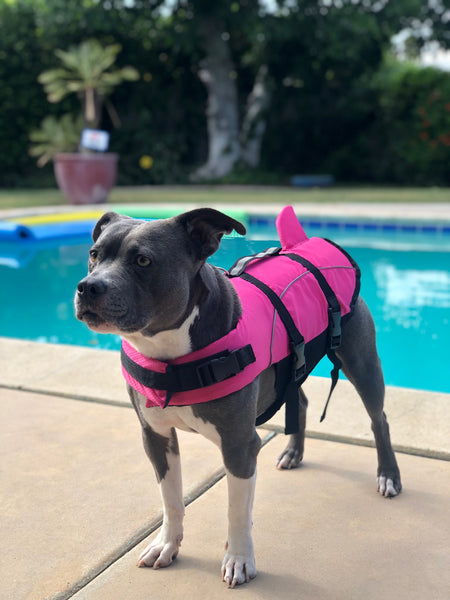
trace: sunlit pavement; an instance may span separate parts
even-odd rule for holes
[[[120,372],[118,353],[77,347],[44,345],[0,338],[0,377],[2,496],[1,526],[2,538],[1,597],[10,600],[56,598],[125,600],[181,598],[217,598],[233,592],[244,598],[340,599],[417,598],[447,599],[450,586],[448,500],[450,493],[450,395],[388,388],[386,408],[402,474],[404,491],[397,499],[382,499],[375,490],[376,452],[369,445],[371,438],[369,423],[361,404],[348,383],[340,380],[324,423],[318,422],[330,381],[312,377],[304,387],[311,401],[304,466],[290,472],[278,472],[273,463],[285,444],[280,414],[259,432],[266,443],[260,454],[254,514],[254,537],[258,575],[251,583],[231,592],[221,580],[220,567],[226,534],[227,497],[218,450],[199,435],[180,433],[186,508],[185,536],[179,557],[169,569],[137,569],[137,555],[161,522],[160,501],[153,470],[144,453],[137,418],[129,404]]]

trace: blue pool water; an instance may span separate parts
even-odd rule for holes
[[[387,384],[450,393],[448,340],[450,335],[450,232],[444,228],[439,231],[425,228],[419,231],[414,227],[404,227],[355,223],[321,223],[311,220],[304,225],[308,234],[331,238],[345,247],[359,264],[362,272],[361,294],[371,309],[376,323],[378,344]],[[85,275],[89,237],[83,236],[78,238],[28,243],[0,243],[0,335],[44,342],[71,344],[118,350],[120,343],[116,336],[95,334],[76,320],[73,314],[73,295],[77,282]],[[273,223],[265,220],[250,221],[248,238],[231,237],[223,240],[221,247],[211,261],[227,269],[240,256],[253,253],[273,245],[276,238]],[[313,374],[328,376],[331,366],[325,358],[317,367]]]

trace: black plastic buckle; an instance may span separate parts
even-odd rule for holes
[[[241,372],[242,371],[242,367],[239,361],[238,349],[224,356],[206,362],[197,366],[196,369],[197,374],[202,387],[213,385]]]
[[[340,309],[334,311],[329,309],[330,316],[329,320],[330,330],[330,340],[329,345],[330,349],[338,349],[341,345],[341,313]]]
[[[295,354],[294,377],[297,384],[300,380],[306,373],[305,345],[304,340],[298,344],[292,346]]]

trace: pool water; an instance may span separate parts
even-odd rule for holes
[[[308,234],[331,238],[345,247],[358,263],[362,271],[361,294],[371,309],[376,325],[378,346],[387,384],[391,385],[450,393],[448,341],[450,337],[450,235],[433,232],[371,230],[328,227],[311,223],[305,227]],[[74,318],[73,297],[77,282],[85,275],[88,251],[91,244],[88,236],[65,241],[16,244],[0,243],[0,301],[2,309],[0,316],[0,336],[19,338],[44,342],[71,344],[107,349],[118,349],[121,341],[116,336],[96,334]],[[276,237],[272,223],[255,226],[256,233],[247,238],[231,237],[224,239],[218,252],[212,257],[211,262],[225,268],[230,267],[238,257],[256,252],[274,245]],[[315,375],[328,376],[332,364],[324,358],[314,371]]]

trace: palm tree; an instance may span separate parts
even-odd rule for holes
[[[43,72],[38,79],[43,85],[49,101],[53,103],[59,102],[68,95],[75,93],[81,100],[85,127],[97,129],[100,123],[102,107],[104,102],[115,126],[118,124],[118,116],[111,104],[107,99],[116,86],[125,80],[135,80],[140,77],[135,68],[129,66],[118,69],[113,69],[116,58],[121,49],[119,44],[103,46],[95,39],[91,39],[71,47],[66,51],[59,49],[54,52],[62,63],[60,67]]]

